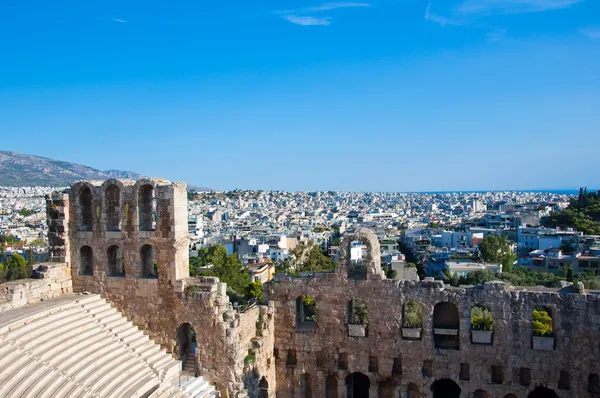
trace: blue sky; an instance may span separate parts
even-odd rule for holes
[[[118,168],[219,189],[239,188],[301,190],[413,191],[563,188],[600,185],[600,0],[375,0],[362,2],[256,1],[46,1],[10,0],[0,2],[0,148],[76,162],[102,169]]]

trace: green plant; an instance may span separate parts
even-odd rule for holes
[[[317,318],[316,305],[315,299],[310,296],[302,296],[302,308],[303,322],[316,322]]]
[[[422,311],[421,307],[417,302],[413,301],[409,301],[404,304],[403,313],[403,327],[408,328],[420,328],[422,325]]]
[[[247,366],[256,362],[256,355],[253,349],[251,347],[249,350],[248,348],[248,353],[244,360],[244,364]]]
[[[493,328],[493,316],[490,310],[482,306],[474,306],[471,310],[471,329],[478,331],[491,331]]]
[[[368,325],[368,313],[366,305],[360,298],[353,298],[350,303],[350,311],[349,324],[358,325]]]
[[[533,334],[537,336],[548,336],[552,335],[553,330],[552,323],[552,319],[549,314],[547,310],[543,309],[534,309],[532,312],[532,326]]]

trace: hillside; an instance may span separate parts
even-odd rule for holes
[[[559,212],[553,212],[544,222],[547,226],[554,227],[569,228],[573,228],[588,235],[600,235],[600,191],[596,192],[587,192],[587,188],[581,188],[577,199],[571,199],[570,203],[567,209]]]
[[[6,151],[0,151],[0,186],[66,186],[75,181],[84,179],[103,180],[111,178],[129,178],[136,179],[143,178],[142,175],[134,172],[117,170],[109,170],[103,171],[79,164],[36,156]]]

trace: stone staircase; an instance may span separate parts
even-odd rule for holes
[[[59,397],[90,397],[105,398],[154,396],[159,390],[164,392],[175,386],[184,392],[179,395],[163,395],[167,397],[175,396],[190,397],[217,396],[212,387],[202,378],[189,379],[185,385],[176,385],[181,373],[181,362],[175,360],[99,295],[71,295],[34,304],[24,308],[0,313],[0,397],[54,398]]]

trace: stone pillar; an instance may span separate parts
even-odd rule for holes
[[[70,248],[68,236],[69,210],[69,195],[65,193],[60,193],[54,192],[46,196],[46,206],[48,230],[49,254],[51,262],[63,262],[70,263]]]

